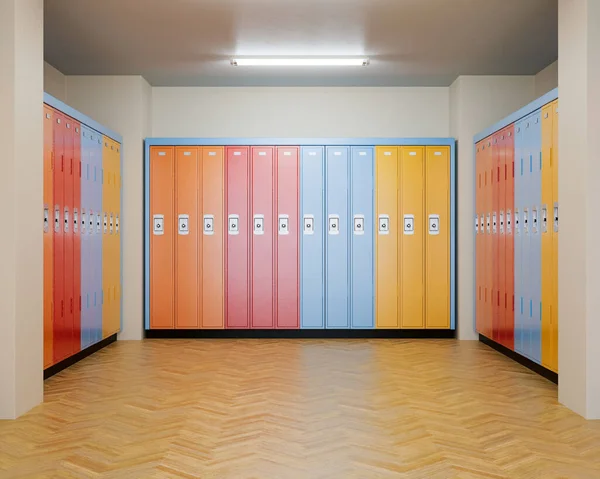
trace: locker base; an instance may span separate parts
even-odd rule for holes
[[[297,339],[358,338],[366,339],[371,338],[427,338],[450,339],[455,338],[455,330],[411,329],[266,329],[222,329],[216,330],[200,329],[188,330],[178,329],[156,330],[146,330],[145,337],[149,339],[188,338],[265,338]]]
[[[47,379],[65,369],[87,357],[116,341],[117,337],[116,333],[101,341],[75,354],[44,370],[44,379]]]
[[[480,334],[479,337],[479,341],[512,359],[517,362],[554,383],[558,385],[558,374],[533,361],[506,347]]]

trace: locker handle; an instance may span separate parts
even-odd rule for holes
[[[505,180],[507,180],[507,166],[505,163]]]
[[[507,306],[507,293],[505,293],[505,302],[504,307],[506,310]]]
[[[498,165],[497,170],[497,180],[499,183],[500,179],[500,168]]]
[[[515,309],[515,297],[516,296],[512,295],[512,309],[513,313]]]
[[[82,307],[82,299],[80,294],[79,299],[79,311],[81,311]]]
[[[61,172],[64,172],[64,155],[61,155]]]
[[[500,306],[500,298],[499,293],[501,292],[497,291],[497,306]]]
[[[61,300],[61,318],[64,317],[64,300]]]
[[[73,299],[71,296],[70,301],[70,314],[74,313],[73,312]]]
[[[73,173],[73,158],[71,158],[70,161],[70,173],[68,173],[72,175]]]
[[[512,176],[514,179],[515,173],[515,163],[513,160],[512,165]]]

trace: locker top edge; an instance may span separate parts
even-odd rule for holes
[[[158,146],[361,146],[365,147],[382,146],[454,146],[457,141],[453,138],[145,138],[145,147]]]

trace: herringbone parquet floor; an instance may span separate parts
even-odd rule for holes
[[[268,479],[373,478],[471,479],[478,478],[600,479],[600,424],[583,420],[558,404],[556,386],[479,343],[436,340],[149,340],[141,342],[118,342],[45,382],[45,403],[17,421],[0,423],[0,478],[264,478]]]

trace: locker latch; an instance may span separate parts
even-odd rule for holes
[[[113,217],[113,213],[110,213],[109,216],[109,234],[113,235],[113,228],[114,224]]]
[[[305,214],[303,218],[303,231],[305,235],[313,235],[314,233],[314,215],[306,214]]]
[[[353,229],[354,235],[364,235],[365,233],[365,216],[362,214],[356,214],[353,218]]]
[[[329,227],[328,231],[330,235],[339,235],[340,231],[340,219],[339,215],[335,214],[330,214],[328,217],[328,223]]]
[[[524,209],[523,212],[523,230],[524,234],[529,234],[528,209]]]
[[[254,235],[264,235],[265,231],[264,226],[264,215],[262,214],[255,214],[253,218],[253,231]]]
[[[499,215],[500,223],[500,234],[504,234],[504,212],[505,211],[501,210]]]
[[[285,214],[280,214],[278,217],[278,231],[279,235],[288,235],[289,233],[289,215]]]
[[[439,226],[440,219],[439,215],[429,215],[429,234],[432,235],[438,235],[440,230],[440,224]]]
[[[487,234],[489,235],[491,232],[491,227],[490,214],[488,213],[486,218],[487,222]]]
[[[205,214],[203,218],[203,229],[204,235],[214,235],[214,215]]]
[[[475,233],[478,234],[479,234],[479,216],[477,215],[475,215]]]
[[[107,213],[104,213],[104,220],[103,225],[104,229],[104,233],[105,235],[108,231],[108,226]]]
[[[79,228],[78,225],[78,211],[79,210],[75,209],[73,211],[73,229],[74,233],[78,233]]]
[[[43,229],[46,234],[49,230],[49,209],[47,205],[44,206],[44,210]]]
[[[228,231],[229,235],[238,235],[239,233],[239,215],[235,214],[230,214],[228,217]]]
[[[381,214],[383,215],[379,215],[378,222],[378,231],[380,235],[388,235],[390,231],[390,227],[389,223],[390,218],[389,215],[387,215]]]
[[[538,212],[537,208],[532,208],[532,233],[534,234],[538,233]]]
[[[65,207],[64,212],[64,232],[67,233],[69,232],[69,213],[68,208]]]
[[[185,214],[182,214],[178,215],[178,234],[181,235],[188,235],[189,233],[189,215]]]
[[[495,212],[493,212],[492,221],[492,233],[495,234],[497,233],[497,213]]]
[[[118,233],[119,233],[119,224],[120,224],[119,220],[119,216],[117,214],[115,217],[115,232]]]
[[[81,214],[81,231],[82,235],[86,233],[87,215],[84,209],[82,209]]]
[[[90,211],[89,214],[89,234],[93,234],[94,230],[93,225],[93,218],[94,216],[92,211]]]
[[[542,218],[541,217],[542,223],[542,233],[547,233],[547,206],[545,205],[543,205],[541,210],[541,214]]]
[[[153,231],[154,235],[163,235],[164,233],[164,215],[160,214],[155,214],[157,215],[153,215]]]
[[[410,214],[406,214],[408,215],[404,215],[403,221],[403,225],[404,225],[403,231],[405,235],[414,235],[414,215]],[[477,223],[477,217],[476,219],[476,225]]]
[[[554,232],[558,232],[559,228],[559,222],[558,224],[559,219],[558,212],[558,203],[554,203]]]
[[[98,213],[96,215],[96,233],[99,234],[101,233],[101,215],[102,214]],[[162,222],[161,223],[162,225]]]
[[[484,234],[485,230],[485,218],[483,214],[482,214],[480,218],[480,234]]]
[[[506,233],[510,235],[512,234],[511,214],[511,211],[509,208],[506,213]]]

